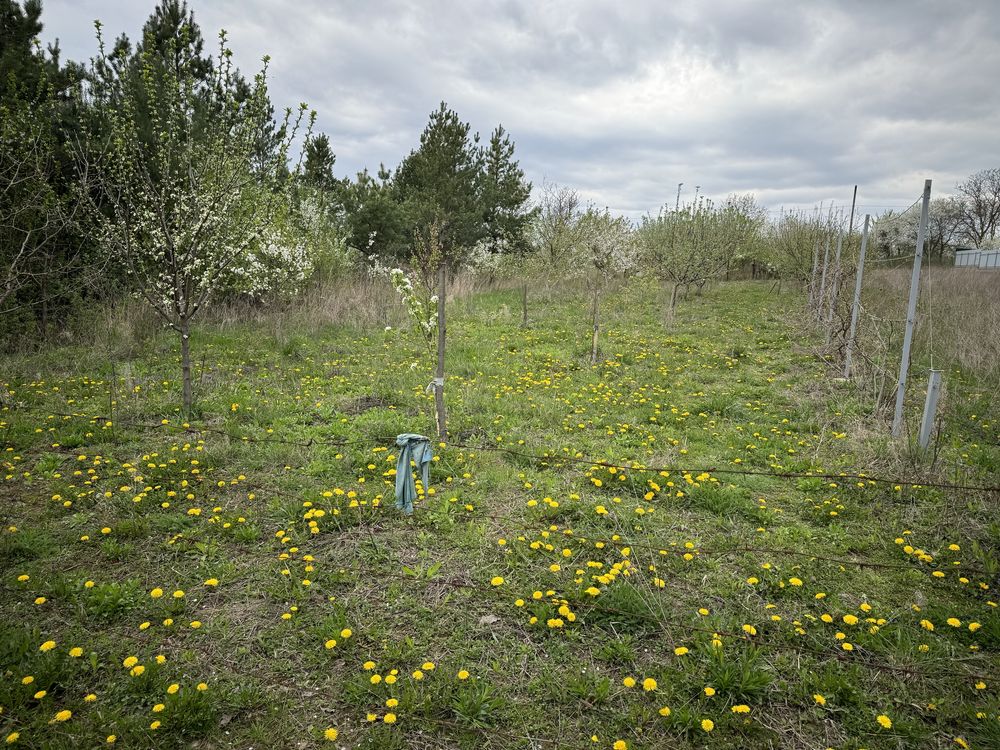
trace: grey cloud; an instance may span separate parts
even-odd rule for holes
[[[1000,118],[1000,47],[994,37],[1000,25],[1000,2],[956,1],[786,3],[777,0],[697,2],[506,1],[493,3],[385,0],[347,2],[248,0],[189,0],[208,40],[224,25],[241,68],[255,71],[264,52],[272,55],[272,96],[278,107],[306,101],[319,111],[319,127],[332,137],[340,174],[397,163],[415,145],[428,115],[443,98],[485,136],[501,121],[516,141],[521,164],[536,186],[544,179],[570,184],[597,203],[637,216],[673,201],[678,181],[714,196],[751,191],[770,207],[848,200],[856,182],[861,203],[873,206],[907,203],[921,191],[923,177],[935,178],[935,193],[947,192],[972,171],[997,165],[995,124]],[[92,18],[103,19],[110,37],[123,30],[135,37],[154,3],[105,0],[48,0],[45,5],[46,40],[59,35],[66,56],[79,60],[93,54]]]

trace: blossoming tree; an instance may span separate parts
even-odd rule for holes
[[[106,54],[98,23],[99,55],[93,62],[88,96],[97,120],[91,132],[109,134],[103,139],[92,135],[83,156],[89,162],[94,187],[87,193],[89,212],[101,243],[124,269],[136,292],[180,338],[184,413],[189,415],[192,405],[190,337],[192,320],[221,288],[256,296],[282,285],[304,280],[309,271],[308,257],[302,245],[288,239],[282,228],[288,211],[289,147],[306,118],[306,105],[285,112],[276,149],[260,149],[261,139],[274,133],[267,90],[267,56],[253,80],[246,83],[234,68],[224,32],[220,33],[219,55],[208,76],[204,75],[203,62],[186,42],[187,25],[169,43],[169,54],[163,55],[149,42],[137,58],[128,59],[120,48]]]
[[[630,273],[636,267],[637,259],[636,245],[632,226],[624,216],[615,217],[606,209],[602,211],[589,207],[576,224],[576,244],[572,247],[570,273],[584,274],[592,302],[592,331],[591,364],[597,364],[599,350],[600,314],[600,301],[602,293],[616,276]]]

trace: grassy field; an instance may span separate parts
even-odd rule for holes
[[[486,293],[454,301],[449,310],[449,444],[436,444],[430,482],[409,518],[393,507],[397,433],[433,430],[432,357],[410,330],[328,328],[267,333],[249,324],[202,330],[195,338],[197,414],[182,422],[175,341],[165,334],[150,339],[130,361],[111,361],[93,344],[10,360],[2,378],[10,394],[0,413],[0,608],[0,739],[19,747],[376,748],[1000,748],[997,494],[912,485],[928,473],[869,419],[849,386],[835,381],[800,325],[802,298],[769,293],[769,284],[731,283],[682,302],[675,323],[663,325],[664,296],[639,282],[607,300],[601,362],[592,368],[583,299],[534,302],[532,328],[521,331],[517,292]],[[1000,461],[996,417],[969,400],[956,407],[934,471],[939,480],[996,485]],[[766,474],[869,473],[896,481]],[[922,395],[913,388],[910,421],[915,423]]]

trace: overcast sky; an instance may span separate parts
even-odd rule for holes
[[[255,72],[264,53],[272,55],[272,99],[278,108],[304,101],[318,111],[318,127],[332,138],[338,176],[352,175],[363,167],[394,166],[415,146],[431,111],[444,100],[485,137],[501,122],[515,141],[521,166],[537,187],[544,179],[569,185],[594,202],[635,217],[675,201],[678,182],[689,199],[697,185],[711,197],[750,191],[769,208],[814,206],[821,201],[849,204],[854,183],[859,185],[859,214],[908,205],[920,195],[925,177],[934,179],[934,194],[953,192],[956,183],[977,170],[1000,165],[1000,0],[783,2],[762,0],[588,2],[379,0],[336,2],[325,0],[188,0],[209,45],[224,27],[243,73]],[[93,19],[102,20],[107,38],[124,31],[135,40],[155,3],[151,0],[43,0],[44,42],[58,38],[65,58],[85,61],[95,53]]]

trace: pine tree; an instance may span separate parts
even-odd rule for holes
[[[204,54],[204,39],[192,11],[188,9],[186,0],[162,0],[144,24],[141,40],[135,50],[134,62],[147,59],[177,71],[184,66],[198,83],[208,81],[212,75],[213,65],[212,59]],[[183,44],[177,44],[178,40],[183,40]]]
[[[366,170],[358,173],[355,182],[342,182],[341,197],[344,209],[348,246],[367,255],[398,260],[403,259],[410,250],[410,240],[403,208],[397,197],[391,173],[381,164],[378,174],[375,178]]]
[[[325,133],[320,133],[313,138],[306,147],[303,172],[303,181],[308,186],[323,191],[334,191],[337,181],[333,173],[333,168],[336,158],[331,148],[329,138]]]
[[[72,195],[75,179],[65,144],[73,140],[77,117],[67,100],[73,81],[73,69],[61,66],[57,44],[43,50],[36,39],[42,30],[40,1],[29,0],[22,5],[12,0],[0,0],[0,334],[16,334],[35,324],[44,336],[55,314],[67,311],[79,293],[82,239],[74,226]]]
[[[422,239],[414,245],[415,256],[420,247],[427,248],[432,226],[436,228],[436,244],[441,257],[414,257],[423,270],[433,272],[440,260],[452,267],[458,266],[464,254],[483,237],[483,225],[479,175],[481,158],[477,135],[470,137],[470,125],[460,120],[458,114],[442,102],[439,109],[432,113],[428,124],[421,135],[419,148],[408,155],[397,171],[395,185],[403,203],[413,232]]]
[[[500,124],[493,133],[483,157],[483,168],[481,176],[481,195],[485,238],[489,251],[522,254],[528,251],[527,229],[536,213],[528,207],[532,187],[514,158],[514,145]]]
[[[41,14],[41,4],[39,0],[27,0],[23,7],[13,0],[0,0],[0,100],[5,100],[18,90],[33,89],[37,86],[40,74],[39,61],[32,44],[42,31]]]

